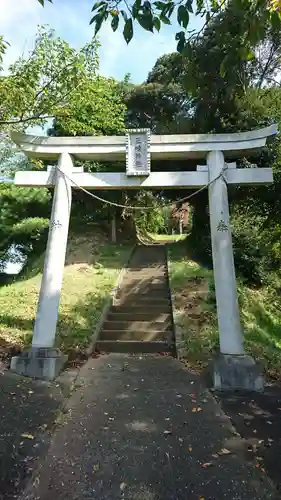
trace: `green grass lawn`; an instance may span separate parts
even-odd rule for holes
[[[56,340],[57,346],[67,353],[75,349],[82,350],[87,347],[94,332],[107,298],[114,286],[119,272],[128,259],[131,251],[130,246],[114,245],[108,244],[106,240],[100,236],[87,235],[76,237],[71,236],[68,247],[60,306]],[[0,287],[0,301],[1,305],[0,320],[0,353],[14,346],[26,347],[31,341],[34,322],[42,273],[43,258],[40,258],[25,274],[21,279],[9,285]]]
[[[218,331],[216,316],[215,295],[212,270],[203,267],[200,263],[189,257],[188,241],[169,246],[169,264],[171,288],[176,308],[175,322],[183,337],[187,350],[187,357],[192,361],[207,362],[219,347]],[[276,274],[272,276],[271,285],[256,289],[246,286],[238,278],[238,293],[242,324],[245,337],[245,347],[247,352],[260,362],[269,375],[280,378],[281,374],[281,298],[278,292],[281,285],[281,279]]]

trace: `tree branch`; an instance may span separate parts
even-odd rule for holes
[[[50,115],[42,116],[41,114],[37,114],[29,117],[16,119],[17,120],[0,120],[0,125],[16,125],[21,123],[25,123],[34,120],[34,121],[39,119],[41,120],[45,119],[54,118],[54,115]]]

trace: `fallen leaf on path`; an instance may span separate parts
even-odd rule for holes
[[[21,433],[21,437],[28,439],[32,439],[33,441],[34,437],[32,434],[23,433],[22,435]]]
[[[218,455],[226,455],[231,454],[231,451],[225,448],[222,448],[218,453]]]
[[[203,468],[207,468],[213,465],[213,463],[211,462],[208,462],[201,464],[202,469]]]
[[[100,465],[101,464],[98,463],[94,464],[93,468],[93,472],[98,472],[100,469]]]
[[[267,424],[272,425],[272,421],[268,421],[270,420],[266,421]]]

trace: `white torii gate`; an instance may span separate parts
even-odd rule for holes
[[[236,168],[236,163],[225,163],[225,159],[243,157],[258,151],[265,146],[267,137],[277,133],[276,124],[268,127],[250,132],[226,134],[162,135],[151,135],[147,129],[131,130],[124,136],[92,137],[40,137],[13,132],[11,138],[28,157],[46,160],[57,160],[59,168],[52,167],[45,171],[20,171],[16,173],[15,184],[19,186],[55,187],[44,267],[31,351],[25,353],[12,359],[11,368],[17,372],[32,376],[54,379],[66,359],[54,347],[57,321],[67,242],[71,203],[72,188],[81,187],[94,190],[129,189],[199,188],[208,184],[212,249],[221,355],[215,363],[214,384],[216,388],[245,388],[262,390],[263,381],[252,358],[245,356],[238,304],[229,214],[227,184],[264,184],[273,182],[272,168]],[[84,173],[82,168],[74,168],[72,157],[82,160],[126,161],[126,172],[114,173]],[[186,160],[191,159],[206,160],[207,165],[197,167],[197,171],[165,172],[150,172],[150,158],[154,160]]]

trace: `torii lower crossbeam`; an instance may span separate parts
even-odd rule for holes
[[[164,172],[152,172],[146,178],[138,177],[127,177],[125,173],[106,172],[98,173],[76,173],[75,168],[68,174],[73,181],[69,184],[74,188],[80,186],[86,189],[99,190],[134,189],[176,189],[199,188],[208,184],[209,175],[208,171]],[[268,168],[255,168],[239,169],[231,168],[224,173],[228,184],[247,184],[249,185],[271,183],[273,180],[272,169]],[[17,172],[15,178],[15,184],[20,186],[33,187],[53,187],[55,183],[55,168],[49,171]]]

